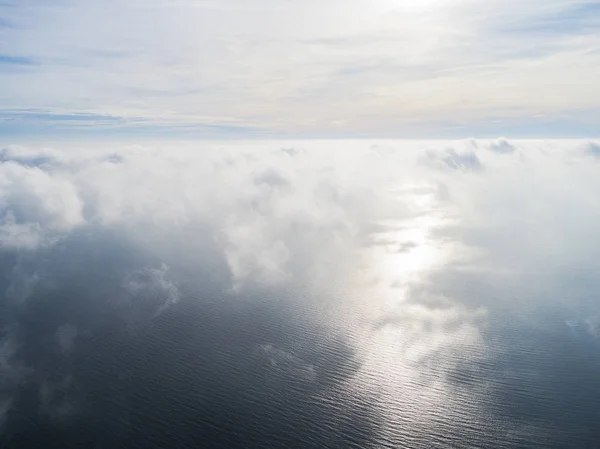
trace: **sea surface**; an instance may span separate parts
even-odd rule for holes
[[[384,195],[324,188],[307,198],[292,176],[275,162],[251,167],[249,178],[261,196],[232,201],[220,196],[214,201],[247,212],[218,215],[213,207],[204,217],[158,225],[157,203],[128,218],[128,227],[93,220],[88,209],[85,222],[37,247],[4,247],[0,255],[0,289],[4,294],[0,310],[0,409],[3,413],[0,447],[14,448],[600,448],[600,312],[597,231],[600,219],[593,191],[588,189],[590,202],[582,202],[582,178],[596,161],[582,158],[581,169],[551,165],[530,155],[531,167],[571,183],[563,189],[533,182],[515,155],[497,155],[480,148],[469,152],[479,157],[480,168],[465,159],[441,160],[442,169],[421,163],[424,149],[411,159],[422,172],[405,181],[393,175]],[[168,182],[146,165],[149,197],[136,192],[135,205],[160,197],[156,182]],[[496,166],[513,174],[514,191],[493,174]],[[46,162],[34,169],[59,177],[63,171]],[[313,209],[324,198],[339,205]],[[212,185],[208,196],[223,195],[219,185]],[[117,185],[125,191],[135,191],[136,183]],[[123,165],[128,154],[105,163]],[[246,192],[236,177],[231,190]],[[226,239],[219,230],[236,223]],[[178,174],[187,173],[178,160]]]

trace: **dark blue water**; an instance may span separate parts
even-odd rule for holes
[[[417,358],[379,335],[391,323],[366,324],[360,320],[341,326],[349,310],[340,306],[338,321],[323,317],[316,304],[350,302],[343,298],[310,297],[309,291],[266,289],[231,290],[228,272],[213,258],[210,269],[187,263],[182,248],[160,256],[140,252],[115,234],[76,234],[52,248],[31,254],[5,252],[2,256],[3,289],[7,292],[2,308],[3,337],[2,396],[9,403],[0,439],[3,448],[171,448],[175,447],[258,448],[367,448],[374,447],[449,448],[599,448],[600,442],[600,347],[590,325],[583,320],[566,323],[573,315],[539,297],[529,298],[533,312],[518,307],[498,294],[512,295],[512,286],[488,285],[485,279],[473,277],[453,279],[454,286],[439,278],[440,289],[451,290],[470,307],[485,303],[489,313],[480,329],[481,341],[476,344],[443,347]],[[33,270],[39,274],[33,295],[20,303],[16,292],[26,290],[14,277]],[[436,345],[431,322],[420,331],[423,351]],[[177,301],[164,307],[173,292],[171,286],[177,286]],[[450,322],[440,332],[451,334],[459,324]],[[590,316],[595,301],[589,301],[581,316]],[[396,327],[407,330],[410,324],[396,319]]]

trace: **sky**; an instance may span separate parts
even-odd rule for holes
[[[483,137],[597,137],[600,113],[600,2],[584,0],[356,0],[131,0],[79,1],[3,0],[0,4],[0,137],[5,141],[46,139],[127,137],[230,138],[313,137],[450,138]]]

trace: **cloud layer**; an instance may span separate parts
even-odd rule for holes
[[[351,394],[377,406],[369,411],[365,429],[375,425],[377,437],[401,443],[402,435],[390,435],[399,419],[417,423],[446,403],[466,408],[461,399],[466,393],[477,406],[461,409],[484,429],[489,438],[513,438],[516,444],[547,430],[548,422],[531,422],[534,432],[529,434],[501,408],[514,386],[495,367],[509,370],[510,340],[526,330],[535,334],[526,341],[569,335],[573,345],[597,345],[598,304],[590,299],[597,286],[598,247],[595,236],[600,215],[598,166],[594,141],[515,141],[502,139],[439,142],[341,141],[193,144],[43,150],[13,146],[2,150],[0,168],[0,235],[3,295],[0,349],[0,411],[5,422],[18,422],[19,404],[32,394],[41,416],[60,427],[95,406],[84,398],[104,376],[89,354],[103,354],[107,347],[124,347],[119,360],[127,367],[114,382],[133,388],[145,362],[157,370],[174,369],[204,374],[206,367],[218,366],[229,389],[246,376],[258,378],[294,403],[297,394]],[[119,419],[133,419],[135,401],[124,396]],[[192,367],[176,358],[180,348],[193,348]],[[281,382],[292,377],[300,381],[297,392],[287,392]],[[488,412],[511,428],[507,431],[482,418]],[[98,399],[107,411],[116,406]]]
[[[333,0],[323,3],[298,0],[278,2],[272,0],[183,1],[158,0],[121,2],[111,0],[97,4],[66,1],[50,5],[39,1],[5,1],[0,7],[0,37],[7,44],[0,54],[1,109],[0,126],[5,133],[31,136],[32,129],[42,135],[87,132],[100,137],[114,132],[127,135],[133,133],[217,136],[284,135],[428,137],[509,133],[532,136],[588,136],[596,131],[599,102],[597,81],[599,8],[596,0],[529,0],[525,2],[491,0],[484,3],[460,0],[386,0],[345,2]]]

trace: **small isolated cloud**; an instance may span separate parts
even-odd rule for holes
[[[600,339],[600,318],[596,316],[595,317],[591,317],[585,320],[585,326],[588,333],[592,336],[596,338]]]
[[[286,177],[284,176],[276,170],[272,169],[267,169],[261,173],[256,175],[254,179],[254,183],[259,186],[264,185],[273,188],[286,188],[290,186],[290,184]]]
[[[134,329],[158,316],[171,306],[177,303],[180,298],[180,294],[179,290],[172,281],[168,279],[169,266],[163,264],[158,268],[146,267],[128,274],[123,284],[124,291],[117,305],[124,311],[124,317],[127,321]]]
[[[600,143],[595,141],[589,141],[584,144],[583,143],[582,149],[584,154],[591,157],[600,159]]]
[[[397,245],[394,250],[398,253],[406,253],[418,247],[417,243],[410,241],[405,241],[407,242],[402,242]]]
[[[507,154],[514,153],[517,149],[517,147],[506,139],[502,138],[494,141],[490,142],[489,147],[490,150],[496,153],[503,154]]]
[[[565,322],[566,325],[575,337],[581,338],[585,337],[588,338],[592,337],[594,339],[600,340],[600,316],[594,315],[581,319],[576,318],[567,320]]]
[[[273,373],[279,375],[291,376],[298,379],[306,381],[313,381],[318,376],[315,367],[311,364],[306,362],[299,357],[272,344],[263,344],[258,347],[258,352],[266,364],[267,369]]]
[[[474,151],[467,151],[459,152],[452,148],[448,148],[443,150],[428,150],[421,155],[420,159],[421,163],[436,169],[445,170],[452,170],[470,172],[479,172],[483,170],[483,166],[477,155]]]
[[[294,157],[302,153],[303,151],[299,149],[297,149],[293,147],[285,147],[287,148],[282,148],[280,151],[286,154],[291,157]]]

